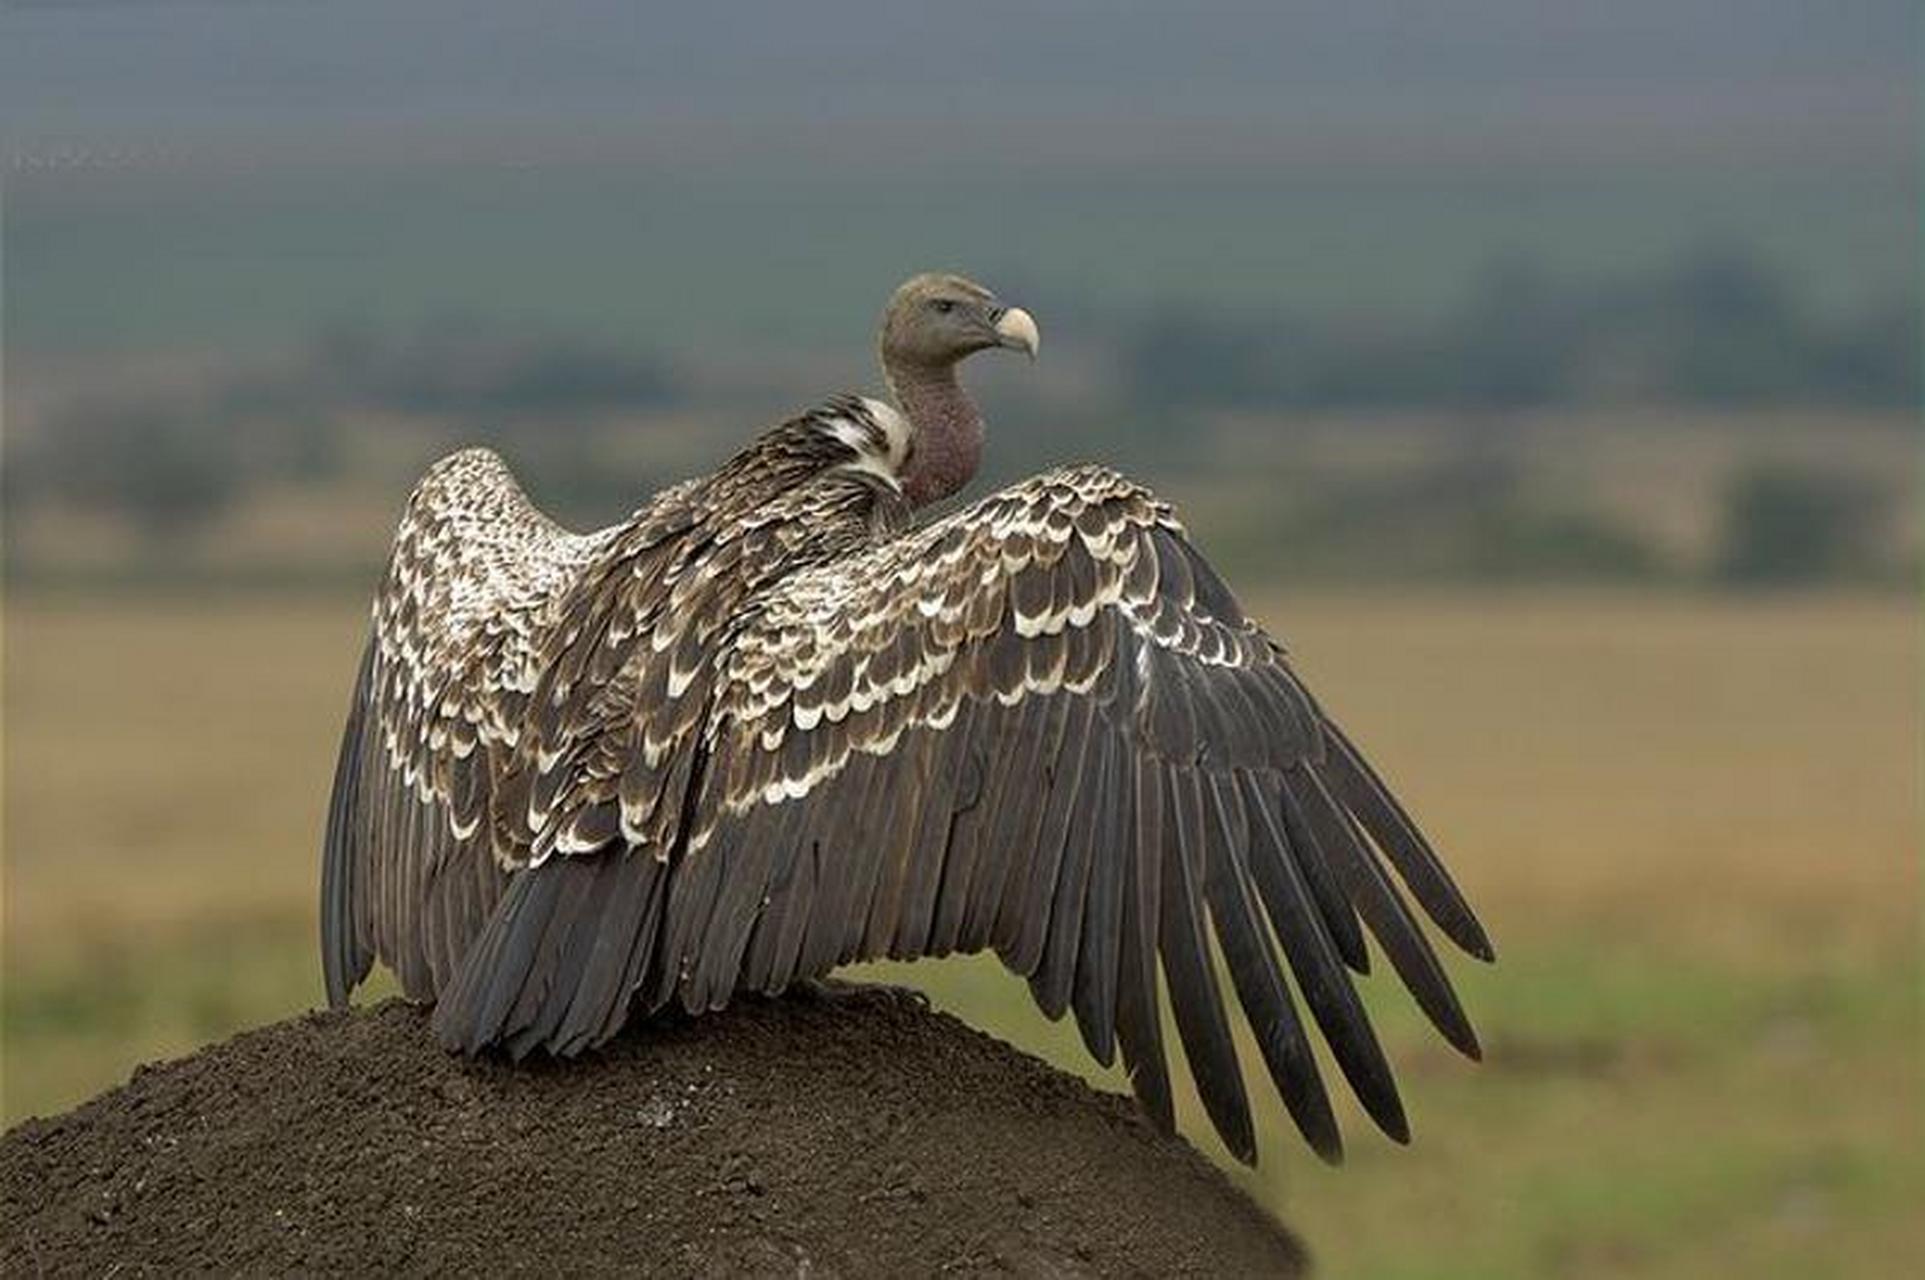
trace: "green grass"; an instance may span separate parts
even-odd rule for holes
[[[1396,1150],[1347,1105],[1348,1167],[1328,1170],[1304,1153],[1273,1098],[1259,1096],[1261,1167],[1240,1176],[1253,1191],[1309,1232],[1330,1274],[1363,1277],[1691,1274],[1705,1262],[1704,1240],[1756,1261],[1755,1275],[1829,1274],[1842,1241],[1890,1264],[1920,1243],[1921,1230],[1897,1210],[1925,1186],[1917,1150],[1910,1048],[1916,1044],[1915,982],[1902,949],[1875,964],[1823,973],[1690,953],[1667,955],[1597,936],[1532,939],[1512,948],[1517,961],[1494,970],[1457,967],[1488,1052],[1475,1069],[1444,1049],[1387,981],[1371,981],[1366,993],[1400,1074],[1416,1133],[1411,1150]],[[941,1006],[1076,1071],[1089,1067],[1070,1030],[1045,1024],[1016,997],[1019,985],[985,965],[947,973],[924,966],[883,966],[881,976],[924,984]],[[1194,1099],[1185,1099],[1185,1131],[1221,1159]],[[1120,1088],[1114,1072],[1097,1080]]]

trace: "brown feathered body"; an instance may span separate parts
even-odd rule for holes
[[[1341,1145],[1299,1002],[1374,1119],[1400,1140],[1407,1130],[1392,1077],[1346,971],[1367,968],[1366,930],[1450,1042],[1475,1055],[1475,1038],[1396,878],[1450,939],[1486,958],[1490,944],[1423,836],[1151,493],[1101,466],[1053,470],[919,527],[904,493],[916,428],[889,404],[845,396],[773,429],[709,477],[672,487],[620,525],[587,536],[565,532],[533,507],[492,452],[464,450],[434,467],[411,497],[380,594],[342,749],[323,858],[323,953],[330,998],[339,1004],[380,957],[412,998],[436,1002],[435,1029],[451,1048],[577,1053],[670,1001],[697,1013],[862,959],[994,950],[1053,1018],[1072,1009],[1091,1053],[1107,1064],[1120,1048],[1145,1109],[1167,1128],[1173,1115],[1159,1004],[1159,975],[1207,1111],[1234,1153],[1254,1158],[1253,1129],[1219,981],[1219,961],[1287,1107],[1314,1148],[1334,1159]]]

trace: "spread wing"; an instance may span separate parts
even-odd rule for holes
[[[1444,1037],[1472,1057],[1479,1046],[1405,893],[1461,948],[1488,960],[1491,944],[1429,845],[1364,759],[1298,681],[1279,646],[1249,620],[1161,503],[1105,469],[1051,472],[874,549],[790,577],[769,592],[722,662],[707,739],[707,772],[685,848],[673,866],[646,1003],[715,1009],[741,988],[770,992],[848,961],[994,949],[1052,1018],[1072,1009],[1091,1053],[1108,1064],[1119,1045],[1139,1098],[1164,1127],[1173,1122],[1158,1003],[1159,969],[1207,1112],[1233,1152],[1254,1159],[1251,1119],[1213,958],[1214,946],[1282,1098],[1312,1146],[1335,1160],[1341,1140],[1285,970],[1368,1113],[1399,1141],[1408,1133],[1391,1074],[1346,971],[1367,968],[1366,929]]]
[[[329,1000],[342,1004],[378,954],[391,961],[406,992],[424,1000],[445,984],[473,933],[492,909],[519,854],[488,822],[495,782],[514,752],[526,704],[541,667],[539,653],[567,591],[618,531],[578,536],[559,527],[531,504],[497,455],[472,448],[444,458],[429,471],[410,498],[377,600],[343,738],[323,845],[322,948]]]

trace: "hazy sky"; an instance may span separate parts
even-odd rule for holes
[[[71,0],[0,8],[0,138],[14,143],[6,181],[9,335],[15,346],[286,344],[343,315],[407,326],[450,312],[661,342],[701,334],[797,335],[868,313],[898,272],[955,263],[1040,294],[1118,308],[1181,301],[1387,314],[1452,306],[1488,261],[1519,255],[1603,280],[1649,270],[1706,239],[1749,248],[1823,305],[1847,307],[1909,287],[1916,255],[1916,0],[1401,0],[1291,4],[982,0],[939,6],[877,0],[651,5],[635,0]]]
[[[441,146],[505,150],[623,144],[709,154],[819,148],[826,157],[992,154],[1020,159],[1223,158],[1283,152],[1404,163],[1435,149],[1451,160],[1736,159],[1741,161],[1912,164],[1917,37],[1913,0],[1688,0],[1399,2],[1126,4],[1083,0],[978,0],[940,7],[871,0],[770,4],[646,5],[629,0],[259,0],[69,3],[0,10],[0,121],[29,156],[75,143],[140,150],[302,141],[359,149]]]

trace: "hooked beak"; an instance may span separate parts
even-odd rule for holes
[[[1040,335],[1033,317],[1021,308],[1008,308],[995,320],[994,329],[998,346],[1008,349],[1024,351],[1033,361],[1037,357],[1040,345]]]

